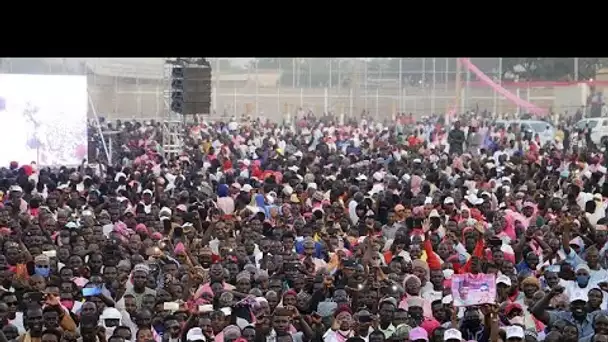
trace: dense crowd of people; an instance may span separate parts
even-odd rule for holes
[[[434,116],[417,121],[411,116],[401,115],[393,122],[378,123],[366,118],[340,125],[331,117],[301,116],[293,126],[254,121],[201,122],[188,127],[183,154],[170,158],[163,156],[158,123],[119,123],[107,129],[115,131],[113,164],[104,161],[98,137],[90,136],[89,160],[77,168],[13,164],[0,170],[0,234],[2,253],[0,257],[0,341],[39,342],[328,342],[591,341],[608,341],[608,254],[606,158],[601,147],[584,143],[584,136],[561,125],[554,140],[541,146],[538,137],[517,127],[498,127],[473,113],[450,123]]]

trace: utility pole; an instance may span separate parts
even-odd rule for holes
[[[456,78],[455,81],[456,82],[455,87],[456,94],[455,95],[456,100],[455,109],[455,116],[458,116],[462,114],[461,97],[462,87],[461,80],[462,64],[460,58],[457,58]]]
[[[358,58],[354,58],[350,77],[351,79],[350,86],[351,90],[350,101],[353,105],[351,107],[351,111],[352,115],[351,118],[357,115],[356,111],[358,106],[358,102],[360,90],[359,82],[360,83],[361,62]]]

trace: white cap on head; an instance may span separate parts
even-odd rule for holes
[[[524,329],[520,326],[516,325],[511,325],[513,326],[508,326],[504,328],[506,335],[506,339],[517,338],[524,339],[525,337]]]
[[[444,333],[444,341],[451,341],[453,340],[462,341],[462,334],[459,330],[452,328],[451,329],[447,329]]]
[[[23,189],[18,185],[13,185],[9,187],[9,192],[23,192]]]
[[[166,207],[162,207],[159,212],[159,216],[171,216],[172,214],[172,212],[170,208]]]
[[[101,317],[103,319],[115,319],[119,320],[122,319],[122,315],[118,309],[109,307],[104,309],[102,314]]]
[[[587,291],[583,291],[579,290],[580,291],[574,291],[571,296],[570,298],[570,302],[581,301],[587,302],[588,300],[588,296],[586,292]]]
[[[509,286],[509,287],[513,285],[512,284],[511,280],[508,276],[504,275],[501,275],[497,277],[496,282],[498,284],[503,284]]]
[[[206,341],[206,339],[203,333],[201,328],[196,327],[189,330],[188,329],[187,335],[186,337],[187,341]]]

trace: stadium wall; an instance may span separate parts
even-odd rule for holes
[[[382,119],[390,119],[394,112],[401,111],[418,115],[427,115],[433,112],[443,113],[454,107],[454,84],[437,84],[434,89],[407,86],[403,88],[403,93],[399,95],[399,89],[386,87],[378,88],[359,89],[357,96],[349,89],[328,89],[327,106],[332,112],[358,115],[366,108],[369,113]],[[259,113],[260,116],[276,121],[282,120],[287,111],[293,113],[301,107],[311,109],[317,113],[323,112],[325,105],[325,88],[297,88],[281,86],[260,86],[256,89],[252,85],[242,86],[237,83],[231,82],[225,86],[220,85],[219,90],[213,97],[217,116],[227,116]],[[166,87],[163,80],[126,78],[96,75],[89,77],[89,91],[95,109],[99,115],[111,120],[120,119],[153,119],[162,120],[166,115],[165,94]],[[514,112],[518,109],[507,100],[495,95],[490,88],[474,85],[463,89],[461,106],[466,110],[489,110],[503,113]],[[555,106],[555,92],[553,86],[519,88],[519,96],[546,109]],[[509,91],[517,92],[516,87],[506,86]],[[88,117],[94,117],[91,108]],[[256,93],[258,110],[256,112]]]

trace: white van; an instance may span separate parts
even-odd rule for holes
[[[591,141],[599,147],[603,146],[604,142],[608,141],[608,118],[599,117],[597,118],[589,118],[583,119],[577,122],[574,127],[577,131],[583,129],[587,126],[591,131]],[[573,134],[576,132],[572,132]]]

